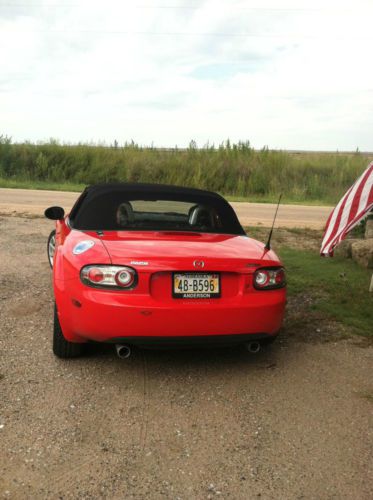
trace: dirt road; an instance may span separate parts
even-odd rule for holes
[[[119,360],[110,346],[94,347],[86,358],[68,361],[57,360],[51,353],[52,299],[49,268],[46,257],[46,238],[53,225],[48,220],[13,217],[0,217],[0,331],[0,437],[0,497],[16,499],[62,498],[157,499],[342,499],[372,499],[372,350],[357,338],[327,343],[304,341],[305,337],[286,332],[270,351],[251,357],[241,350],[164,352],[141,351],[128,360]]]
[[[55,205],[63,206],[66,210],[70,209],[78,195],[78,193],[51,191],[16,189],[6,189],[0,188],[0,214],[25,214],[42,215],[44,211],[48,206]],[[296,205],[281,205],[278,214],[277,226],[282,227],[307,227],[315,229],[322,229],[332,208],[333,207],[304,206]],[[237,202],[231,202],[240,220],[241,224],[245,226],[256,225],[270,226],[272,222],[276,206],[272,204]]]

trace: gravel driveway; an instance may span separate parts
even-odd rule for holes
[[[240,349],[195,351],[140,351],[128,360],[117,359],[112,346],[94,346],[86,358],[66,361],[56,359],[51,352],[52,304],[51,276],[46,257],[46,238],[53,225],[44,219],[1,217],[0,222],[0,309],[1,313],[0,404],[1,470],[0,495],[5,498],[74,498],[201,499],[216,498],[243,499],[369,499],[373,498],[372,479],[372,347],[363,347],[358,338],[326,343],[305,343],[285,335],[269,350],[252,357]]]

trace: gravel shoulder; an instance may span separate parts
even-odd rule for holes
[[[270,350],[251,357],[241,350],[140,351],[127,361],[117,359],[111,346],[93,346],[86,358],[66,361],[56,359],[51,352],[52,304],[51,276],[46,257],[46,239],[53,225],[47,220],[13,216],[0,218],[0,330],[0,442],[0,498],[63,498],[204,499],[217,497],[230,499],[369,499],[373,497],[372,480],[372,355],[373,349],[353,337],[338,341],[303,342],[301,335],[284,333]]]

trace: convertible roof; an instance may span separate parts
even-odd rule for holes
[[[206,199],[220,201],[220,203],[227,203],[225,199],[220,195],[214,192],[193,188],[161,184],[139,183],[118,183],[100,183],[88,186],[84,190],[74,205],[70,213],[70,218],[74,219],[78,211],[82,204],[108,194],[121,193],[125,193],[135,198],[147,199],[151,200],[161,196],[171,199],[175,197],[181,200],[193,198],[202,201]]]
[[[192,201],[198,204],[208,204],[215,207],[225,215],[229,232],[236,234],[245,234],[239,223],[236,215],[234,211],[227,201],[220,195],[214,192],[193,188],[170,185],[141,183],[101,183],[89,186],[84,190],[73,207],[70,213],[70,221],[76,221],[78,226],[82,224],[81,217],[81,212],[92,212],[93,208],[96,214],[105,208],[109,204],[114,203],[117,198],[123,196],[129,200],[155,200],[160,199],[167,200]]]

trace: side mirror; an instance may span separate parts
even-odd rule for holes
[[[58,206],[54,206],[47,208],[44,213],[45,217],[52,220],[62,220],[64,217],[65,213],[63,208]]]

